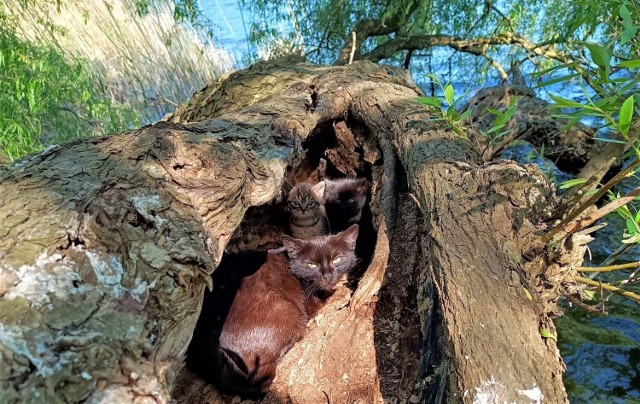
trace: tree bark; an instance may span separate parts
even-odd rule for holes
[[[0,402],[168,402],[172,397],[179,402],[213,400],[217,393],[181,365],[200,311],[205,287],[225,251],[245,251],[275,242],[271,220],[263,214],[278,204],[283,181],[312,177],[320,156],[342,171],[370,175],[374,254],[355,291],[343,286],[309,325],[308,335],[285,356],[266,402],[381,402],[387,400],[418,402],[568,401],[561,379],[563,366],[554,340],[541,338],[541,328],[555,332],[550,316],[557,313],[558,292],[582,259],[585,238],[572,238],[548,253],[541,240],[557,200],[542,174],[534,167],[507,162],[480,164],[480,153],[472,144],[456,135],[426,107],[414,101],[421,94],[403,71],[366,62],[328,68],[289,59],[272,63],[259,63],[204,89],[164,122],[113,137],[78,141],[51,148],[0,171]]]

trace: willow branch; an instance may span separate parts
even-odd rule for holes
[[[494,68],[498,71],[501,78],[501,79],[506,81],[509,77],[502,66],[492,58],[485,54],[482,56],[485,57]]]
[[[639,303],[640,303],[640,295],[599,281],[595,281],[590,279],[578,276],[575,276],[574,279],[579,282],[588,285],[598,287],[611,292],[628,298]]]
[[[597,313],[606,315],[607,313],[602,311],[602,309],[596,306],[588,305],[583,302],[579,299],[567,293],[565,296],[570,302],[587,311],[591,313]]]
[[[357,37],[355,30],[353,33],[352,31],[352,47],[349,58],[349,65],[352,64],[354,57],[356,49],[356,45]]]
[[[358,51],[364,41],[371,36],[387,35],[396,31],[397,31],[398,27],[391,25],[387,25],[376,19],[367,19],[359,21],[353,31],[356,36],[356,41],[352,42],[351,38],[346,40],[339,54],[339,56],[335,63],[337,65],[347,64],[350,58],[351,51],[354,47]]]
[[[636,268],[640,267],[640,261],[634,262],[624,264],[608,266],[598,267],[579,267],[578,270],[580,272],[608,272],[627,269]]]
[[[625,169],[620,172],[609,181],[584,203],[568,215],[561,223],[546,234],[542,239],[543,242],[547,242],[564,229],[566,230],[569,223],[579,216],[584,210],[596,202],[616,184],[630,174],[637,165],[640,164],[640,159],[636,157]],[[597,211],[597,213],[611,205],[610,204]]]
[[[480,56],[483,56],[488,46],[495,45],[513,45],[518,46],[533,54],[561,61],[565,63],[569,61],[568,57],[561,52],[555,50],[551,44],[536,44],[524,37],[512,32],[506,32],[494,36],[481,38],[467,39],[444,35],[411,35],[399,36],[389,40],[374,49],[370,52],[363,55],[363,59],[369,60],[375,62],[389,58],[399,51],[413,49],[421,49],[436,46],[446,46],[464,52]]]
[[[628,193],[624,196],[613,201],[599,209],[592,214],[582,219],[573,222],[564,226],[561,226],[557,233],[561,235],[561,239],[589,225],[608,214],[634,200],[640,193],[640,186]],[[543,241],[547,241],[551,238],[547,238],[548,234],[543,237]]]

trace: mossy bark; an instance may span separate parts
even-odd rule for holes
[[[268,400],[301,402],[379,402],[383,399],[471,402],[475,400],[529,402],[543,396],[548,403],[568,400],[561,381],[562,363],[554,341],[540,337],[540,328],[554,329],[548,315],[557,296],[544,270],[555,268],[553,283],[561,282],[579,262],[581,244],[564,245],[551,263],[539,237],[548,227],[555,194],[537,168],[508,162],[480,164],[480,154],[469,141],[457,136],[426,107],[414,102],[421,93],[404,71],[364,62],[328,68],[291,59],[259,64],[202,90],[164,122],[117,136],[73,142],[47,150],[0,171],[0,402],[36,401],[59,402],[168,401],[200,311],[203,291],[225,250],[242,251],[256,244],[239,231],[265,219],[251,211],[269,203],[277,203],[284,180],[311,176],[308,153],[320,153],[341,170],[370,174],[376,246],[371,263],[355,290],[341,288],[310,326],[308,335],[285,356]],[[215,393],[186,371],[181,374],[173,397],[179,401],[210,399]],[[314,137],[323,150],[304,150]]]

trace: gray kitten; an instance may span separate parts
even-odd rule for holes
[[[289,223],[290,232],[293,237],[301,239],[307,239],[313,237],[325,235],[329,233],[324,205],[322,201],[324,192],[325,182],[320,182],[312,186],[307,183],[302,183],[296,184],[290,192],[287,199],[286,209],[291,215]]]

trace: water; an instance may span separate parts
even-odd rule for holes
[[[240,0],[201,0],[201,6],[205,14],[213,24],[214,38],[214,43],[218,46],[220,46],[230,53],[238,63],[240,67],[244,67],[242,63],[251,52],[251,47],[248,40],[248,31],[253,20],[251,14],[241,6]]]
[[[607,304],[606,308],[610,316],[590,316],[581,309],[567,308],[566,315],[556,321],[558,330],[559,346],[567,366],[567,371],[564,378],[572,403],[640,403],[640,318],[638,305],[623,299],[614,297]],[[215,43],[222,47],[235,57],[239,67],[244,67],[252,50],[247,39],[247,32],[253,17],[246,9],[241,11],[239,0],[202,0],[201,5],[207,16],[215,25],[216,33]],[[537,92],[539,96],[550,102],[549,94],[559,94],[569,99],[580,101],[584,98],[582,89],[574,82],[567,85],[558,83]],[[455,94],[467,98],[471,97],[480,86],[456,80],[453,73]],[[530,158],[531,151],[525,147],[520,150],[513,149],[509,157],[517,160]],[[428,82],[422,74],[416,74],[416,81],[426,92],[430,93]],[[558,178],[565,178],[554,166],[547,169],[553,171]],[[494,78],[484,85],[491,85],[497,82]],[[539,161],[547,166],[552,163],[548,161]],[[640,258],[635,246],[636,259]],[[592,251],[595,255],[599,251]]]

